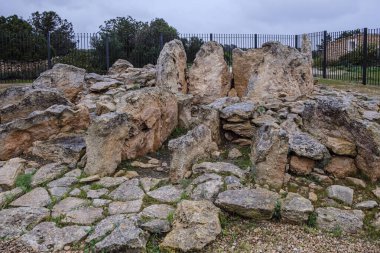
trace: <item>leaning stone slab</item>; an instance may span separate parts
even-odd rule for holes
[[[62,228],[58,228],[53,222],[44,222],[39,224],[32,230],[26,234],[22,236],[19,240],[25,244],[25,245],[29,246],[34,250],[38,252],[49,252],[61,250],[67,245],[78,242],[82,239],[87,235],[91,228],[88,226],[76,226],[78,225],[71,226],[67,226]]]
[[[348,187],[339,185],[332,185],[327,188],[327,191],[328,197],[333,199],[341,201],[346,204],[351,205],[353,201],[353,198],[354,190]]]
[[[25,165],[26,161],[24,159],[20,158],[13,158],[8,161],[2,166],[0,168],[0,186],[3,187],[7,188],[11,188],[14,186],[17,176],[21,174],[23,172]]]
[[[4,238],[11,239],[19,236],[23,233],[27,231],[27,229],[36,224],[37,224],[51,215],[49,210],[45,208],[25,207],[15,208],[5,209],[0,211],[0,238]]]
[[[277,193],[264,189],[258,188],[256,189],[252,189],[230,190],[225,191],[219,194],[215,202],[215,204],[226,211],[236,213],[242,216],[259,220],[265,220],[271,219],[277,202],[280,197]]]
[[[15,200],[9,205],[14,206],[35,207],[45,207],[51,203],[51,200],[49,194],[45,188],[39,187],[38,187],[27,193]]]
[[[200,201],[194,201],[184,200],[179,203],[174,216],[175,217],[173,230],[167,234],[160,246],[161,249],[169,251],[175,251],[179,250],[185,252],[201,250],[209,243],[215,240],[217,235],[221,233],[221,227],[219,219],[219,214],[220,210],[209,201],[204,200]]]
[[[282,204],[281,213],[282,218],[287,221],[294,223],[302,223],[307,221],[310,214],[313,212],[314,208],[310,200],[307,199],[298,194],[294,193],[288,193],[285,199]]]
[[[320,229],[331,231],[338,228],[343,230],[345,232],[352,233],[356,233],[362,229],[363,225],[364,213],[360,210],[343,210],[331,207],[325,208],[316,208],[317,218],[317,225]]]

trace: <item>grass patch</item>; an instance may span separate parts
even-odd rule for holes
[[[185,128],[179,127],[177,126],[172,132],[170,135],[169,139],[168,137],[169,141],[171,139],[175,139],[187,133],[188,130]]]
[[[169,212],[169,213],[167,217],[168,222],[171,224],[173,223],[174,219],[174,211],[173,211]]]
[[[63,220],[65,217],[66,216],[62,214],[56,217],[54,217],[50,216],[47,220],[49,222],[53,222],[58,226],[56,227],[61,227],[59,228],[63,227]]]
[[[161,203],[157,200],[153,198],[148,195],[145,195],[143,198],[143,207],[145,207],[155,204],[159,204]]]
[[[364,224],[364,229],[367,236],[370,240],[379,241],[380,241],[380,229],[377,228],[372,225],[372,223],[375,219],[375,214],[376,216],[377,210],[375,209],[370,211],[366,214],[366,215],[363,222]]]
[[[308,227],[312,228],[316,228],[317,226],[317,214],[316,212],[312,212],[309,216],[306,224],[307,224]]]
[[[103,188],[103,186],[99,184],[95,183],[90,185],[90,190],[98,190]]]
[[[280,221],[281,219],[281,203],[278,199],[275,206],[274,212],[272,216],[272,219],[275,221]]]
[[[338,226],[337,226],[332,230],[330,232],[331,236],[336,237],[341,237],[343,233],[342,229]]]
[[[149,239],[146,245],[146,252],[149,253],[160,253],[162,252],[159,247],[160,239],[160,238],[157,234],[153,234]]]
[[[23,175],[19,175],[16,179],[15,185],[18,187],[19,187],[24,191],[30,191],[32,188],[31,184],[32,180],[32,174],[21,174]]]
[[[252,163],[250,158],[250,154],[251,150],[249,146],[244,146],[246,147],[240,147],[239,149],[242,154],[242,156],[233,160],[232,162],[239,167],[244,170],[248,168],[248,169],[252,167]]]
[[[188,187],[191,183],[192,181],[193,180],[189,179],[184,178],[186,179],[181,179],[179,183],[180,183],[181,187],[184,189]]]

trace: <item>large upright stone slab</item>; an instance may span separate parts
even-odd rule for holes
[[[301,52],[294,48],[289,47],[277,42],[268,42],[263,44],[261,48],[244,51],[240,49],[234,49],[232,53],[233,61],[233,71],[235,88],[239,97],[246,96],[255,101],[285,98],[289,100],[293,100],[304,95],[310,94],[313,89],[313,79],[312,70],[311,49]]]
[[[170,180],[175,183],[189,175],[191,171],[191,166],[197,159],[209,157],[211,154],[211,152],[217,150],[217,146],[214,141],[213,143],[210,129],[204,125],[199,125],[185,135],[173,140],[170,140],[168,146],[170,151],[172,151],[172,158],[170,166]]]
[[[207,104],[212,102],[218,98],[227,96],[227,94],[230,88],[230,78],[227,64],[224,59],[224,52],[223,48],[218,42],[211,41],[202,45],[199,51],[197,52],[196,57],[189,71],[189,93],[193,95],[193,102]]]
[[[172,92],[177,93],[180,89],[183,93],[187,93],[187,85],[185,76],[186,66],[187,59],[185,50],[181,41],[176,39],[165,44],[158,58],[156,68],[157,72],[156,81],[156,86],[162,88],[166,89]]]
[[[85,171],[89,175],[110,175],[115,171],[119,163],[124,159],[131,159],[155,151],[160,148],[177,124],[178,118],[178,113],[177,100],[174,94],[168,91],[155,87],[153,88],[145,88],[129,92],[119,98],[116,107],[116,112],[107,113],[94,118],[88,130],[86,138],[86,148],[87,160]]]

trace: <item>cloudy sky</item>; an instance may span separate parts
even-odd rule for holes
[[[0,0],[0,15],[6,16],[16,14],[26,19],[35,11],[54,10],[62,17],[67,19],[73,23],[75,32],[97,32],[99,27],[105,20],[119,16],[126,16],[130,15],[137,20],[149,21],[156,17],[162,17],[182,33],[256,33],[279,34],[295,34],[325,30],[334,31],[366,27],[371,28],[380,28],[380,0],[189,0],[185,1],[180,0],[86,0]]]

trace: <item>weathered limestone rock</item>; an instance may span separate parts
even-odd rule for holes
[[[29,226],[36,224],[49,217],[50,213],[48,209],[40,207],[41,208],[29,207],[20,207],[18,208],[12,208],[8,209],[0,210],[0,238],[5,238],[10,239],[15,238],[19,236],[28,230],[26,229],[31,227]]]
[[[332,185],[327,188],[327,193],[329,198],[335,199],[341,201],[346,204],[351,205],[353,200],[353,198],[354,190],[348,187],[339,185]]]
[[[334,175],[335,177],[340,178],[344,178],[350,176],[355,176],[357,172],[357,170],[354,159],[348,157],[344,157],[336,156],[337,157],[333,157],[324,169],[328,172]]]
[[[255,138],[255,142],[252,144],[251,153],[251,160],[255,167],[256,182],[263,184],[267,184],[271,185],[276,188],[281,188],[284,180],[286,164],[287,164],[288,144],[288,140],[285,134],[280,130],[274,127],[265,125],[260,128],[259,129],[257,134],[258,138]]]
[[[176,39],[165,44],[158,58],[156,67],[157,73],[156,82],[156,86],[166,89],[172,92],[177,93],[180,89],[183,93],[187,93],[187,85],[185,76],[186,66],[187,59],[185,50],[181,41]]]
[[[380,199],[380,187],[375,187],[377,188],[372,191],[375,196],[379,199]]]
[[[340,155],[356,156],[357,153],[355,144],[351,142],[340,138],[330,137],[328,136],[326,139],[326,144],[325,142],[326,147],[327,147],[332,150],[335,154]]]
[[[98,174],[101,175],[109,175],[113,173],[122,159],[131,159],[145,154],[157,150],[168,137],[177,124],[178,114],[177,102],[176,98],[172,93],[156,88],[146,88],[133,91],[121,96],[117,104],[117,112],[103,114],[95,118],[89,128],[86,138],[86,148],[87,160],[85,172],[90,175]]]
[[[146,244],[150,234],[137,227],[137,221],[133,217],[129,218],[128,217],[115,219],[114,217],[120,217],[115,215],[108,218],[107,222],[103,223],[101,221],[96,228],[95,233],[99,235],[100,234],[97,238],[107,234],[108,231],[113,231],[99,242],[95,244],[95,248],[97,252],[103,252],[101,251],[112,252],[145,252]],[[106,231],[103,226],[103,225],[105,225]]]
[[[115,200],[124,201],[128,201],[141,199],[143,198],[145,194],[143,190],[139,187],[139,183],[138,179],[133,179],[125,182],[120,185],[113,191],[109,194],[109,197]]]
[[[38,187],[27,193],[15,200],[9,205],[14,206],[35,207],[45,207],[51,203],[51,200],[49,194],[45,188],[39,187]]]
[[[289,146],[290,150],[294,152],[299,156],[306,157],[315,160],[319,160],[326,159],[330,158],[330,155],[326,147],[317,140],[310,135],[310,134],[299,131],[290,134],[289,137]]]
[[[143,203],[142,204],[142,199],[138,199],[138,200],[127,201],[123,202],[118,201],[110,203],[108,209],[110,215],[118,214],[131,213],[136,213],[140,211]]]
[[[156,73],[156,69],[154,65],[150,64],[146,65],[142,68],[135,68],[131,67],[118,74],[114,74],[110,76],[117,81],[123,83],[125,88],[128,90],[132,89],[136,89],[144,87],[151,87],[155,85]]]
[[[356,204],[355,207],[357,209],[365,210],[372,209],[378,206],[378,203],[376,201],[372,200],[367,200],[369,201],[363,201],[359,203]]]
[[[79,181],[80,180],[76,177],[63,177],[61,178],[60,178],[50,182],[47,186],[51,188],[54,187],[69,187],[73,185]]]
[[[228,154],[228,158],[230,159],[234,159],[238,158],[242,156],[242,154],[239,149],[235,148],[231,148],[233,149],[229,150]]]
[[[276,205],[277,201],[280,197],[277,193],[264,189],[259,188],[257,189],[252,189],[230,190],[225,191],[219,194],[215,202],[216,205],[225,210],[231,212],[236,213],[242,216],[259,220],[267,219],[271,219]]]
[[[8,161],[2,166],[0,168],[0,187],[8,188],[12,188],[15,184],[16,179],[24,170],[26,162],[27,161],[21,158],[13,158]]]
[[[174,215],[175,219],[172,231],[167,234],[160,246],[161,249],[171,251],[179,250],[186,252],[203,249],[207,244],[215,240],[217,235],[221,233],[221,227],[218,215],[220,210],[208,201],[192,201],[184,200],[180,202]]]
[[[92,84],[90,88],[89,88],[91,92],[104,92],[110,89],[115,88],[122,83],[116,80],[112,80],[114,81],[95,82],[97,83]]]
[[[21,187],[17,187],[13,189],[12,190],[0,192],[0,209],[8,203],[10,199],[11,200],[17,198],[23,194],[24,192],[22,188]]]
[[[224,162],[213,162],[215,163],[209,162],[203,162],[199,164],[195,164],[192,168],[192,170],[194,174],[208,173],[216,173],[234,175],[240,178],[240,179],[244,179],[246,176],[248,171],[243,170],[233,164]]]
[[[232,104],[223,108],[220,112],[221,112],[220,116],[225,119],[231,122],[240,122],[244,120],[249,120],[253,115],[254,109],[255,111],[256,106],[253,102],[247,101],[248,102],[243,102]]]
[[[233,61],[233,72],[235,88],[239,97],[247,96],[254,101],[259,101],[273,99],[285,98],[288,100],[293,100],[304,95],[310,94],[313,89],[313,80],[312,69],[311,50],[306,50],[305,53],[297,51],[297,49],[285,46],[278,42],[267,42],[262,45],[262,48],[243,51],[240,49],[234,49],[232,53]]]
[[[164,203],[173,203],[178,202],[181,198],[184,191],[177,186],[169,185],[165,186],[163,186],[159,188],[154,190],[147,193],[147,195],[154,199]]]
[[[59,176],[63,174],[67,169],[67,167],[59,163],[51,163],[43,166],[33,175],[31,184],[33,187],[50,181],[57,178]]]
[[[85,81],[84,83],[85,70],[74,66],[63,64],[58,63],[53,66],[53,68],[42,73],[33,83],[33,88],[44,88],[48,89],[55,88],[62,92],[63,92],[64,96],[72,102],[76,101],[79,93],[85,89]]]
[[[138,215],[143,218],[154,219],[168,219],[166,218],[170,215],[168,214],[174,213],[175,209],[171,206],[166,204],[153,204],[155,205],[151,205],[143,209],[143,211]]]
[[[210,129],[204,125],[199,125],[185,135],[173,140],[170,140],[168,146],[169,149],[172,153],[172,157],[170,167],[170,178],[171,182],[175,183],[184,178],[191,171],[191,167],[194,162],[198,159],[205,158],[210,156],[212,152],[218,149],[216,143],[212,141],[212,138]]]
[[[104,177],[97,181],[96,184],[106,188],[109,188],[117,186],[121,184],[127,180],[127,178],[123,177]]]
[[[131,63],[124,59],[117,59],[114,64],[109,68],[108,73],[110,75],[114,75],[124,73],[130,68],[133,68],[133,65]]]
[[[310,100],[304,102],[305,108],[301,115],[303,122],[303,128],[317,138],[323,144],[328,143],[327,137],[341,138],[355,144],[357,152],[355,159],[355,163],[357,167],[361,172],[369,177],[373,181],[380,179],[380,124],[362,119],[360,104],[364,102],[359,101],[352,95],[348,93],[344,93],[339,96],[331,96],[323,95],[317,96]],[[343,152],[347,154],[352,152]]]
[[[31,113],[35,111],[41,111],[46,109],[53,105],[57,104],[66,105],[70,105],[70,102],[57,91],[53,90],[43,89],[36,89],[21,87],[10,87],[11,91],[7,91],[7,90],[0,92],[0,98],[3,100],[0,103],[0,123],[3,124],[7,123],[19,118],[25,118]]]
[[[212,41],[203,44],[197,53],[194,62],[189,71],[189,85],[188,87],[189,93],[193,95],[193,102],[196,103],[207,104],[212,102],[218,98],[227,96],[228,92],[230,89],[230,78],[227,64],[224,59],[224,54],[223,47],[216,42]]]
[[[0,126],[0,143],[3,143],[0,147],[0,160],[6,160],[16,156],[26,151],[30,146],[31,148],[33,142],[39,140],[39,141],[46,140],[51,136],[69,132],[73,133],[85,130],[89,124],[89,116],[87,108],[81,107],[77,108],[63,105],[54,105],[43,111],[36,111],[32,113],[26,118],[21,118]]]
[[[298,194],[293,193],[289,192],[283,202],[281,206],[281,214],[282,218],[289,222],[296,223],[303,223],[307,221],[309,216],[314,210],[314,208],[310,200],[307,199]]]
[[[168,220],[156,219],[152,219],[154,220],[149,220],[141,224],[140,227],[146,231],[157,234],[169,232],[171,228],[170,224]]]
[[[343,210],[331,207],[325,208],[316,208],[317,218],[317,226],[322,229],[326,230],[331,231],[339,227],[343,231],[349,233],[356,233],[362,229],[363,225],[364,213],[360,210]]]
[[[44,222],[39,224],[35,227],[29,232],[23,235],[19,240],[37,252],[49,252],[61,250],[63,249],[65,245],[70,245],[73,243],[79,242],[82,239],[87,235],[91,228],[88,226],[67,226],[62,228],[58,228],[54,222]]]
[[[315,165],[315,161],[311,159],[303,157],[293,156],[291,156],[290,163],[290,171],[298,175],[307,175],[311,173]]]
[[[45,141],[35,141],[30,149],[30,153],[43,159],[68,164],[76,164],[85,151],[85,140],[83,135],[79,134],[63,134],[61,135],[55,136]]]
[[[255,127],[251,125],[249,121],[244,121],[246,122],[236,123],[229,123],[223,124],[223,129],[226,130],[231,131],[240,136],[248,138],[252,138],[254,135],[256,131]]]

